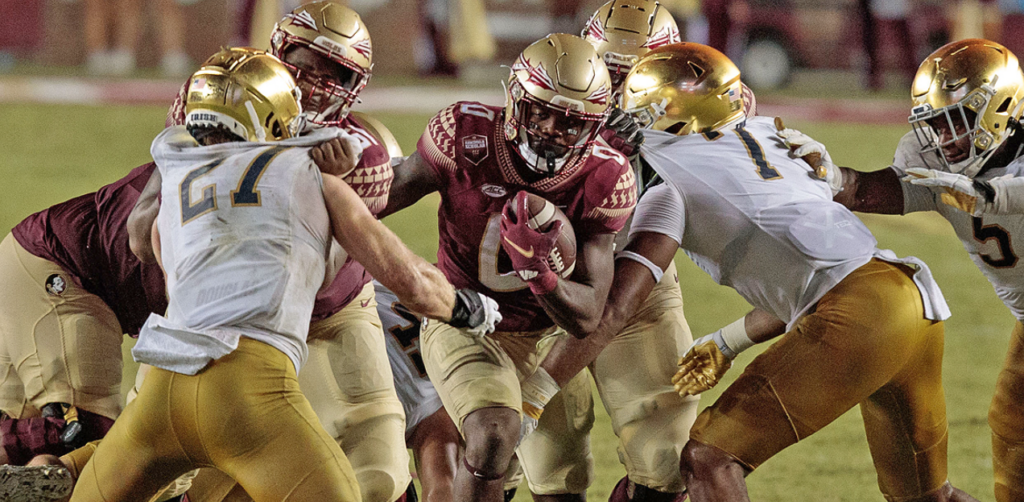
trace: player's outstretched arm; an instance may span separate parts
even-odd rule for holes
[[[159,171],[154,169],[149,179],[127,219],[127,227],[130,250],[144,263],[153,263],[156,259],[151,245],[152,241],[150,233],[158,214],[160,205],[158,195],[160,191],[162,178]]]
[[[431,165],[417,152],[414,152],[400,163],[393,167],[394,175],[389,193],[388,202],[384,210],[379,213],[378,217],[382,218],[412,205],[425,196],[440,189],[441,183]]]
[[[324,195],[331,221],[334,236],[342,246],[357,261],[376,279],[395,293],[406,307],[415,312],[431,318],[446,321],[450,320],[455,302],[455,290],[439,270],[409,250],[399,238],[373,216],[359,197],[344,181],[334,176],[324,175]]]

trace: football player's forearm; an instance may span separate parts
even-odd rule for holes
[[[786,324],[773,315],[763,310],[755,308],[745,316],[744,325],[746,332],[748,338],[756,344],[765,342],[781,335],[785,333]]]
[[[394,175],[388,194],[387,206],[377,215],[380,219],[412,205],[425,196],[439,189],[440,183],[431,166],[417,152],[415,152],[393,168]]]
[[[891,168],[870,172],[861,172],[848,168],[842,167],[844,183],[842,191],[835,195],[834,200],[839,203],[854,211],[883,214],[902,214],[904,209],[904,200],[902,188],[897,173]]]
[[[557,324],[571,333],[583,332],[597,325],[600,320],[614,275],[614,261],[613,250],[615,234],[599,234],[586,237],[581,243],[573,280],[559,279],[555,290],[543,295],[537,295],[538,301],[548,314]]]
[[[355,192],[344,181],[332,176],[324,176],[324,193],[334,235],[343,248],[375,278],[395,293],[410,310],[434,319],[450,320],[455,300],[454,289],[439,270],[410,251],[395,234],[372,215]]]
[[[144,263],[153,263],[156,259],[151,244],[150,230],[159,213],[159,201],[157,196],[159,192],[162,178],[158,170],[154,170],[148,182],[128,217],[126,225],[128,234],[130,250]]]

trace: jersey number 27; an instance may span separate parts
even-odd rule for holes
[[[210,172],[222,163],[224,159],[219,159],[189,172],[183,179],[179,187],[182,222],[183,225],[202,215],[217,209],[216,196],[216,186],[212,184],[202,188],[202,198],[196,201],[191,200],[191,186],[194,181]],[[256,188],[260,178],[273,158],[286,149],[285,147],[272,147],[256,157],[245,170],[235,190],[231,190],[231,206],[261,206],[260,192]]]

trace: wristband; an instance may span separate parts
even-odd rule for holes
[[[521,392],[523,403],[523,410],[524,414],[536,419],[539,418],[544,407],[559,391],[560,387],[550,374],[541,367],[538,367],[534,373],[521,384]]]
[[[473,320],[480,321],[473,318],[474,314],[478,315],[482,308],[482,303],[478,295],[466,290],[461,289],[455,291],[455,304],[452,309],[452,315],[447,324],[457,328],[466,328],[474,325]]]
[[[557,287],[558,281],[558,276],[552,270],[548,270],[528,282],[530,289],[535,295],[544,295],[550,293]]]
[[[753,346],[754,342],[748,337],[745,327],[745,316],[721,329],[716,335],[720,334],[715,340],[724,354],[731,359],[735,358],[739,353]]]
[[[663,270],[646,257],[631,251],[625,250],[618,253],[615,258],[625,258],[639,263],[647,267],[651,272],[654,277],[656,283],[660,282],[664,274]]]

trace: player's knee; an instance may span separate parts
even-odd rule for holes
[[[681,453],[680,468],[683,479],[687,480],[691,477],[698,479],[708,479],[713,477],[716,472],[726,469],[738,464],[735,459],[719,449],[694,440],[689,440]]]
[[[474,412],[467,417],[463,424],[463,430],[466,442],[465,458],[471,466],[483,474],[496,475],[503,474],[507,468],[518,439],[520,423],[518,413],[510,408],[484,408]]]
[[[395,478],[388,473],[378,470],[374,471],[365,471],[357,473],[358,482],[360,486],[361,501],[366,502],[397,502],[396,497],[400,498],[405,492],[406,485],[399,490]]]
[[[609,502],[672,502],[681,496],[681,493],[671,492],[664,492],[656,490],[644,485],[632,482],[627,477],[623,477],[615,487],[609,497]]]

